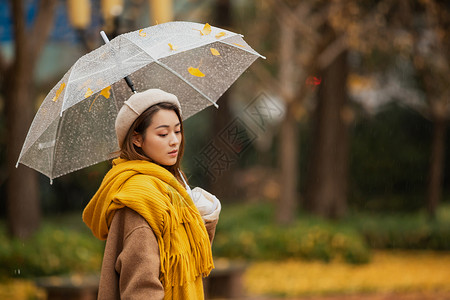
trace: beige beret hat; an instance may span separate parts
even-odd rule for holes
[[[119,145],[121,148],[124,141],[126,135],[129,129],[135,120],[147,109],[153,105],[163,102],[167,102],[171,103],[175,105],[179,108],[181,114],[181,107],[179,102],[176,96],[159,89],[149,89],[143,92],[133,94],[124,104],[119,111],[116,119],[115,126],[116,133]]]

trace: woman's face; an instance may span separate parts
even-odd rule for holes
[[[170,166],[176,163],[179,151],[179,147],[182,139],[181,128],[181,124],[176,113],[172,110],[161,109],[153,115],[151,123],[145,131],[145,134],[141,135],[136,133],[133,137],[133,143],[137,146],[141,148],[145,155],[152,159],[156,163],[161,165]]]

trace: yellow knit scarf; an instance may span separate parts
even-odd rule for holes
[[[200,275],[207,276],[213,267],[213,263],[210,243],[206,229],[199,213],[185,189],[171,173],[159,165],[145,161],[130,161],[116,158],[113,162],[113,167],[106,175],[99,189],[83,211],[83,220],[97,238],[104,240],[107,236],[115,211],[126,206],[136,211],[146,220],[152,229],[157,239],[159,247],[161,264],[161,274],[160,278],[165,290],[165,299],[172,299],[181,298],[193,299],[197,297],[189,297],[190,291],[200,291],[202,283]]]

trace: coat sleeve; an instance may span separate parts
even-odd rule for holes
[[[128,208],[123,208],[115,213],[106,244],[99,289],[99,295],[98,299],[137,299],[164,299],[164,289],[159,279],[160,271],[160,261],[158,244],[155,236],[151,228],[145,220],[139,214]]]
[[[218,219],[217,219],[213,221],[206,221],[205,224],[206,229],[211,243],[212,244],[215,234],[216,226],[218,222]]]
[[[147,226],[143,226],[135,229],[125,238],[123,250],[118,257],[116,264],[116,270],[119,274],[119,286],[121,299],[164,299],[164,289],[159,279],[160,267],[160,261],[158,244],[155,236],[151,228]]]

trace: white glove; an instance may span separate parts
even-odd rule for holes
[[[218,219],[221,210],[221,206],[220,202],[217,197],[199,187],[195,187],[192,191],[191,196],[192,199],[204,221],[214,221]]]

